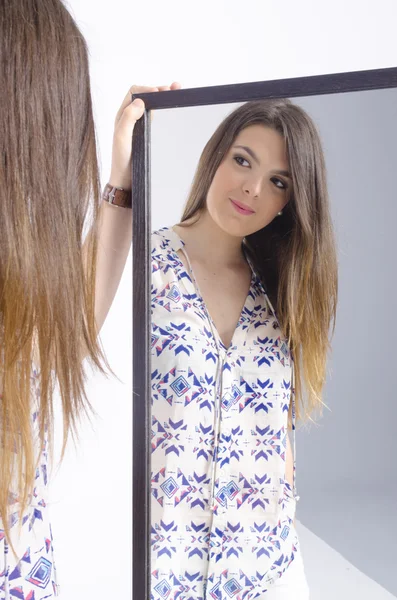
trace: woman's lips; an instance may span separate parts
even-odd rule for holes
[[[231,198],[230,199],[230,200],[233,206],[238,213],[245,215],[250,215],[254,214],[255,211],[252,210],[247,207],[241,203],[236,201]]]

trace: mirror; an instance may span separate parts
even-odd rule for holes
[[[291,399],[290,356],[269,301],[259,310],[263,290],[240,272],[240,281],[246,281],[249,291],[229,347],[239,349],[230,353],[214,323],[221,323],[227,339],[226,312],[231,315],[245,294],[231,274],[220,276],[218,256],[207,279],[197,256],[197,239],[171,227],[179,223],[202,150],[222,120],[241,104],[157,110],[151,126],[151,188],[152,228],[155,232],[152,280],[152,480],[151,597],[155,600],[180,596],[188,598],[251,598],[277,584],[277,572],[282,582],[292,570],[295,557],[301,556],[311,597],[328,599],[343,588],[343,597],[386,599],[397,594],[397,581],[394,574],[397,522],[396,499],[397,485],[394,438],[397,409],[394,376],[396,325],[393,309],[396,292],[395,273],[396,239],[394,232],[397,214],[395,174],[397,162],[397,92],[396,88],[293,98],[293,103],[306,111],[318,130],[324,152],[331,214],[336,242],[339,286],[336,323],[326,370],[323,416],[311,425],[296,424],[296,519],[293,526],[294,489],[279,478],[287,453],[284,421]],[[221,287],[230,300],[221,308],[217,302]],[[305,585],[296,564],[294,585]],[[183,243],[193,251],[191,264]],[[274,417],[276,405],[280,419]],[[208,298],[207,307],[200,296]],[[206,292],[200,291],[198,279]]]

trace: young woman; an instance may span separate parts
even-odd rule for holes
[[[84,357],[105,374],[103,363],[112,372],[99,345],[98,334],[112,304],[131,245],[131,143],[134,124],[143,114],[144,106],[140,99],[131,104],[131,93],[165,90],[171,87],[132,87],[116,115],[110,186],[124,201],[124,208],[101,200],[98,165],[90,90],[87,48],[82,34],[60,0],[1,0],[0,11],[0,355],[0,598],[47,599],[59,594],[53,555],[51,530],[47,502],[47,473],[52,447],[53,409],[52,393],[57,382],[62,401],[64,429],[64,450],[69,433],[77,435],[78,418],[92,409],[85,393]],[[83,227],[91,225],[83,244]]]
[[[323,151],[314,125],[306,113],[287,99],[248,102],[233,112],[219,125],[202,153],[180,224],[153,232],[152,243],[152,598],[230,599],[307,600],[309,593],[294,521],[296,506],[295,451],[291,449],[288,428],[292,430],[294,448],[296,418],[304,418],[321,405],[331,320],[335,320],[337,296],[337,261],[327,193]],[[304,402],[303,384],[308,392]]]

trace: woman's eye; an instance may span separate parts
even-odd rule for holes
[[[280,179],[276,178],[272,178],[271,182],[272,181],[279,189],[287,190],[288,187],[286,183]]]
[[[245,161],[249,166],[249,162],[246,159],[241,156],[235,156],[234,159],[240,166],[245,166],[243,165],[242,165],[240,161]]]
[[[282,180],[274,176],[271,180],[275,185],[278,188],[282,190],[286,190],[288,189],[288,185]],[[241,163],[243,162],[247,163],[248,167],[250,164],[248,160],[243,157],[239,155],[237,155],[232,158],[241,166],[245,166]]]

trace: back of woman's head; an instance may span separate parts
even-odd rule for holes
[[[0,410],[1,440],[0,463],[0,515],[6,528],[7,498],[17,472],[16,490],[21,503],[25,504],[33,486],[36,455],[32,439],[30,381],[34,347],[38,349],[40,361],[41,393],[39,401],[39,426],[42,445],[47,427],[51,448],[53,414],[52,391],[57,376],[63,409],[65,444],[69,430],[75,432],[78,414],[90,406],[85,395],[81,348],[84,341],[87,356],[104,373],[101,360],[106,361],[98,344],[94,313],[97,234],[95,229],[87,242],[85,255],[82,254],[83,234],[88,214],[96,224],[100,199],[100,191],[95,134],[89,79],[89,66],[86,42],[73,19],[60,0],[2,0],[0,8],[0,333],[2,395]]]
[[[295,388],[300,401],[297,407],[297,416],[308,415],[322,404],[321,393],[325,380],[326,359],[329,348],[329,333],[331,321],[335,323],[337,295],[337,265],[335,243],[329,204],[326,177],[326,170],[321,141],[316,126],[306,111],[288,99],[266,99],[245,103],[230,113],[220,124],[207,143],[201,155],[182,217],[182,222],[198,216],[205,207],[207,195],[216,171],[227,155],[239,133],[249,126],[260,125],[274,129],[283,137],[292,180],[292,188],[289,200],[282,212],[282,216],[275,218],[265,227],[245,238],[244,245],[265,285],[285,334],[288,338],[295,358]],[[307,406],[303,406],[302,378],[308,390]]]

